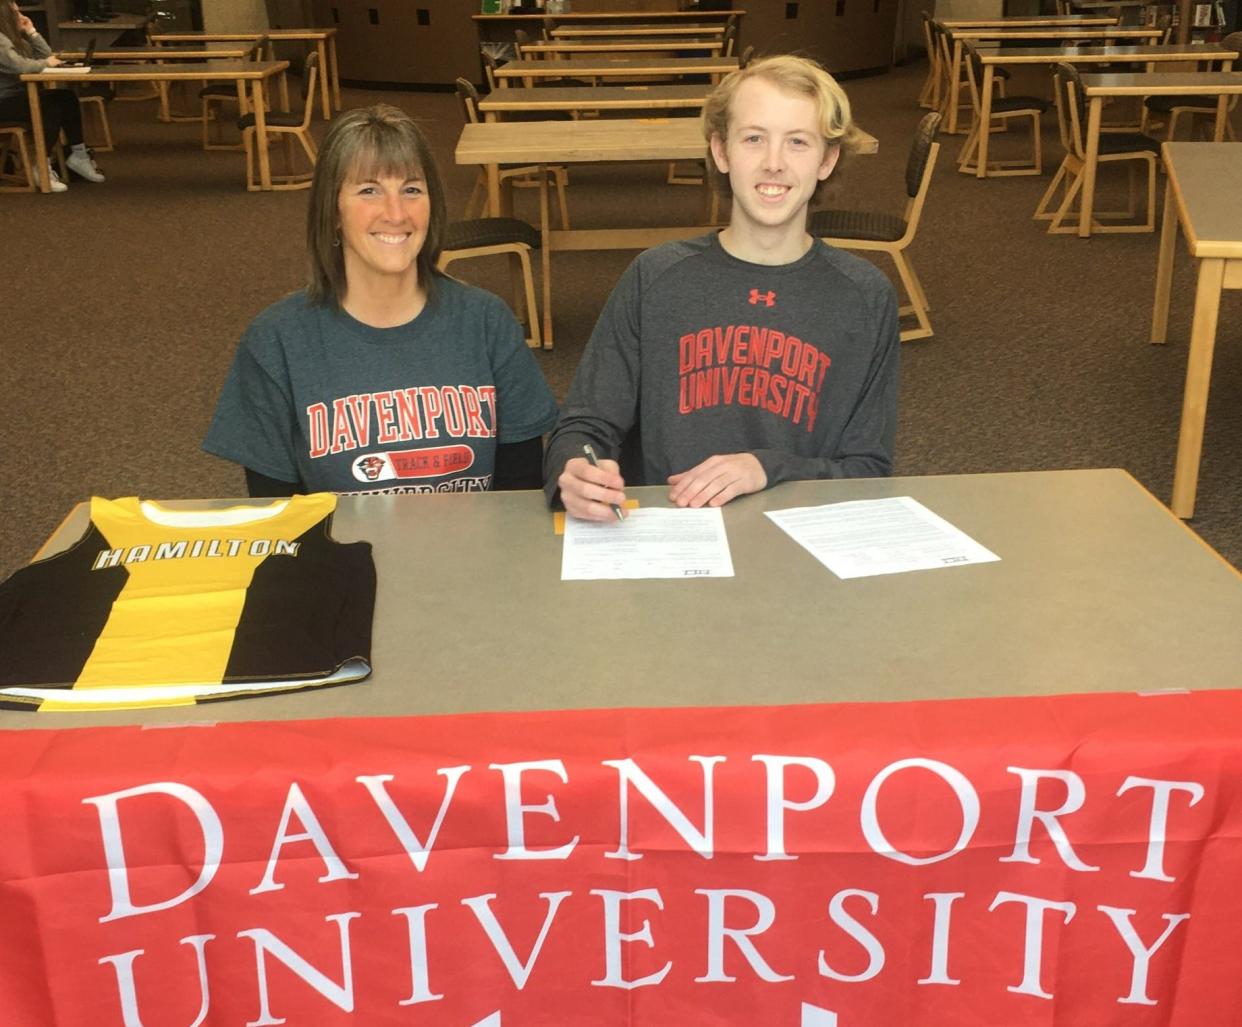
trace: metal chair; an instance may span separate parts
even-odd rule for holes
[[[909,302],[900,308],[900,314],[914,316],[918,327],[902,330],[900,336],[902,342],[933,336],[933,330],[928,316],[929,304],[924,290],[905,252],[916,236],[940,146],[936,139],[941,119],[938,111],[924,115],[917,128],[909,152],[905,175],[906,206],[901,216],[880,212],[829,209],[813,212],[808,221],[808,231],[830,245],[845,249],[885,252],[892,257]]]
[[[1053,68],[1060,136],[1066,155],[1036,208],[1034,219],[1050,221],[1048,234],[1077,234],[1079,217],[1070,220],[1075,200],[1081,191],[1085,161],[1086,104],[1079,72],[1074,66],[1062,62]],[[1156,172],[1160,143],[1150,136],[1131,132],[1110,132],[1100,134],[1097,166],[1112,162],[1146,161],[1148,178],[1145,222],[1107,225],[1094,222],[1123,220],[1132,222],[1137,213],[1134,170],[1131,164],[1128,208],[1124,211],[1093,211],[1093,231],[1108,233],[1150,232],[1154,230],[1156,191]],[[1060,201],[1054,209],[1058,189],[1062,190]]]
[[[518,319],[526,324],[528,330],[527,345],[532,348],[542,348],[542,337],[537,308],[530,251],[540,248],[541,238],[539,231],[519,218],[493,217],[453,222],[447,226],[437,268],[443,272],[454,261],[504,253],[513,254],[521,264],[523,289],[516,294],[514,306]]]
[[[302,87],[303,111],[299,114],[268,111],[264,119],[268,136],[283,136],[289,141],[297,139],[309,163],[309,171],[294,173],[292,165],[292,147],[286,147],[290,166],[286,175],[272,176],[272,188],[276,190],[309,189],[317,156],[317,149],[310,130],[315,101],[315,89],[319,72],[318,54],[310,54],[303,65]],[[242,144],[246,154],[247,180],[247,191],[257,191],[262,187],[256,179],[256,170],[258,158],[255,122],[255,113],[251,112],[239,119],[237,125],[242,134]]]

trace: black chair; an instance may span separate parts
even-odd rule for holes
[[[1037,207],[1034,219],[1050,221],[1049,234],[1077,234],[1079,218],[1071,218],[1075,201],[1081,190],[1085,165],[1085,132],[1087,117],[1086,104],[1079,71],[1072,64],[1060,63],[1053,68],[1061,142],[1066,151],[1062,162]],[[1093,224],[1093,231],[1108,233],[1150,232],[1154,230],[1156,175],[1160,143],[1150,136],[1132,132],[1109,132],[1100,134],[1097,168],[1107,163],[1145,161],[1148,175],[1146,221],[1141,223],[1132,223],[1137,215],[1135,180],[1132,165],[1129,184],[1130,197],[1128,209],[1124,211],[1093,211],[1093,222],[1121,221],[1130,222],[1121,224]],[[1058,189],[1063,191],[1058,203],[1057,196]]]
[[[908,156],[905,175],[906,204],[902,216],[881,212],[829,209],[812,212],[808,222],[808,232],[841,249],[887,252],[892,258],[909,300],[900,310],[901,314],[915,317],[918,327],[901,331],[900,337],[903,342],[932,336],[933,332],[928,315],[929,302],[918,278],[904,251],[915,239],[940,146],[936,139],[941,119],[938,111],[924,115],[918,126]]]
[[[1215,117],[1218,100],[1216,96],[1165,95],[1148,97],[1144,101],[1141,130],[1146,131],[1149,114],[1157,114],[1164,118],[1166,125],[1166,139],[1172,140],[1175,135],[1178,120],[1183,114],[1193,119],[1197,116]],[[1222,46],[1242,52],[1242,31],[1236,31],[1224,37]],[[1226,139],[1235,140],[1235,136],[1232,124],[1227,114],[1225,125]],[[1228,109],[1231,113],[1239,103],[1236,93],[1229,101]]]
[[[979,144],[984,132],[991,133],[993,129],[992,122],[999,121],[1003,127],[1012,118],[1030,118],[1033,150],[1033,160],[989,160],[986,172],[989,176],[1012,176],[1039,175],[1042,171],[1040,117],[1052,106],[1049,101],[1033,96],[996,96],[991,99],[988,124],[984,125],[982,119],[982,89],[984,70],[980,55],[973,43],[966,41],[963,45],[973,115],[971,128],[958,159],[958,171],[971,175],[977,174]]]
[[[272,175],[273,190],[293,190],[310,188],[317,157],[317,148],[310,132],[310,126],[315,104],[315,89],[319,72],[318,54],[311,54],[306,59],[303,69],[301,94],[303,102],[302,113],[269,112],[265,113],[265,126],[269,137],[281,135],[287,139],[287,154],[290,166],[286,175]],[[238,119],[237,126],[241,132],[247,163],[247,189],[252,192],[261,188],[256,172],[258,161],[255,112],[251,112]],[[309,169],[304,172],[295,172],[292,165],[292,149],[291,142],[294,138],[300,144],[309,164]]]
[[[209,122],[215,118],[221,127],[223,123],[221,108],[226,105],[239,103],[236,84],[227,82],[209,83],[200,89],[202,130],[202,149],[207,150],[236,150],[244,148],[241,143],[225,143],[219,139],[212,141],[209,131]],[[244,59],[253,62],[262,61],[270,46],[268,37],[264,34],[250,47]]]
[[[533,348],[542,347],[542,336],[535,295],[533,272],[531,262],[531,252],[541,247],[540,231],[520,219],[503,217],[493,217],[453,222],[447,226],[437,268],[443,271],[455,261],[491,255],[508,253],[520,260],[523,290],[518,293],[514,305],[519,321],[524,321],[528,328],[527,345]]]

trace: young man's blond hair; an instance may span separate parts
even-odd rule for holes
[[[761,78],[786,93],[808,97],[815,103],[819,130],[826,149],[837,147],[842,158],[851,153],[861,133],[853,123],[849,100],[842,88],[823,67],[811,59],[787,54],[754,60],[743,69],[730,73],[707,97],[702,114],[703,135],[710,146],[713,136],[719,136],[722,142],[727,141],[729,117],[738,88],[749,79]],[[723,196],[732,196],[728,174],[721,172],[709,155],[707,162],[715,190]],[[822,181],[813,195],[818,196]]]

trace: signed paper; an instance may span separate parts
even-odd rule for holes
[[[732,577],[734,573],[721,510],[717,508],[691,509],[641,508],[630,512],[623,522],[591,522],[566,517],[561,580]]]
[[[843,579],[996,561],[1001,559],[911,497],[895,497],[766,512],[767,516],[830,570]]]

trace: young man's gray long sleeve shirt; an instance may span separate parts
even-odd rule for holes
[[[727,254],[714,234],[645,251],[626,271],[609,299],[583,355],[547,453],[544,486],[550,502],[557,496],[556,480],[564,466],[590,442],[601,457],[616,458],[628,430],[639,424],[643,479],[629,484],[658,484],[716,454],[751,452],[760,460],[770,486],[785,480],[879,476],[891,473],[896,417],[900,345],[896,293],[884,274],[868,262],[816,241],[804,256],[791,264],[771,266],[748,263]]]

